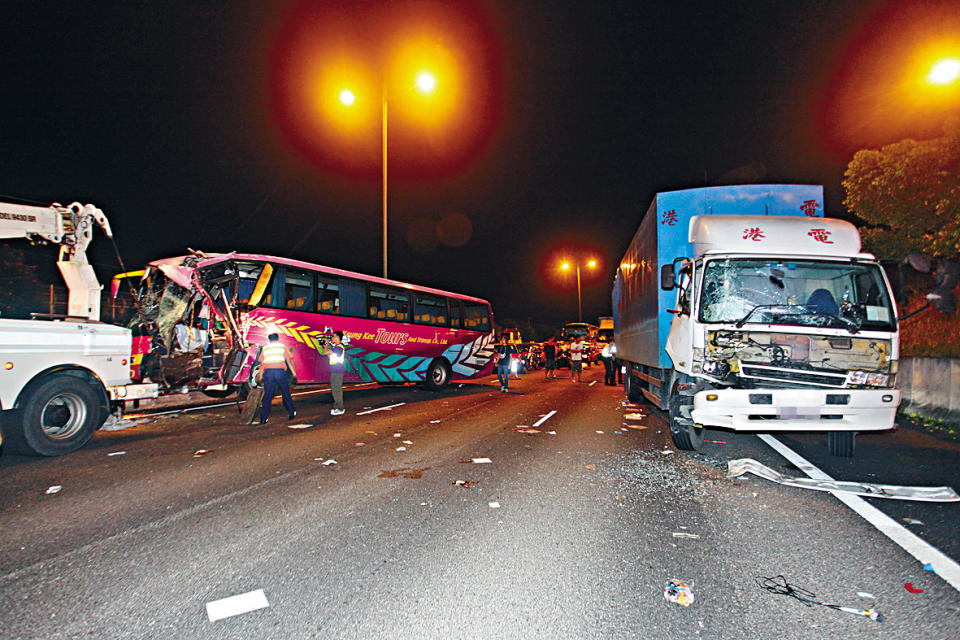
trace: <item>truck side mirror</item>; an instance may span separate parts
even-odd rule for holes
[[[673,263],[667,265],[663,265],[660,271],[661,289],[669,291],[676,287],[674,264]]]

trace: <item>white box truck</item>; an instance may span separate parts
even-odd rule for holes
[[[856,432],[892,429],[901,394],[894,387],[899,347],[896,306],[885,274],[873,256],[861,252],[859,232],[847,221],[823,218],[822,187],[805,185],[740,185],[657,193],[620,263],[614,283],[612,299],[618,356],[626,366],[625,391],[631,400],[647,399],[669,413],[672,440],[680,449],[700,449],[705,427],[757,432],[826,431],[829,450],[833,455],[852,456]]]

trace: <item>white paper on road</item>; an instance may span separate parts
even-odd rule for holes
[[[472,458],[472,463],[477,464],[492,463],[492,460],[489,458]]]
[[[500,508],[500,506],[499,502],[490,502],[488,503],[490,508]]]
[[[908,486],[817,479],[786,476],[750,458],[728,461],[728,478],[739,477],[747,472],[783,485],[829,492],[839,491],[869,497],[936,502],[960,502],[960,496],[950,486],[932,487]]]
[[[210,622],[264,608],[269,607],[269,604],[262,589],[233,596],[219,600],[207,603],[206,607]]]
[[[641,413],[628,413],[623,416],[624,419],[629,420],[642,420],[646,416]]]
[[[48,495],[50,495],[58,493],[62,490],[62,486],[60,485],[53,485],[48,488],[45,493]]]
[[[312,424],[304,423],[300,423],[296,424],[286,425],[291,429],[305,429],[309,428],[313,426]]]
[[[591,381],[593,382],[590,382],[588,386],[592,386],[597,383],[595,382],[597,381]]]

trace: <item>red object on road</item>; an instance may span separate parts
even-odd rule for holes
[[[907,591],[915,594],[922,593],[924,590],[913,586],[912,582],[907,582],[903,585]]]

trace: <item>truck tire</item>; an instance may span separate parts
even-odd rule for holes
[[[5,430],[5,446],[10,446],[10,451],[27,455],[58,456],[77,450],[89,441],[93,433],[103,422],[102,403],[96,391],[83,378],[67,375],[58,375],[48,379],[32,390],[24,403],[20,424]]]
[[[850,432],[827,432],[827,444],[829,453],[834,456],[839,457],[853,457],[854,455],[856,432],[848,431]]]
[[[635,403],[643,402],[644,396],[634,380],[632,373],[629,368],[624,378],[624,391],[628,401]]]
[[[437,358],[432,361],[429,366],[427,371],[425,383],[430,390],[439,391],[446,387],[450,382],[452,375],[449,364],[443,358]]]
[[[684,415],[686,406],[692,408],[693,404],[693,395],[685,395],[680,392],[680,385],[686,381],[686,376],[681,376],[675,383],[669,399],[669,424],[672,440],[677,447],[682,450],[694,450],[698,451],[702,449],[704,438],[704,430],[702,426],[696,426],[692,420]]]

